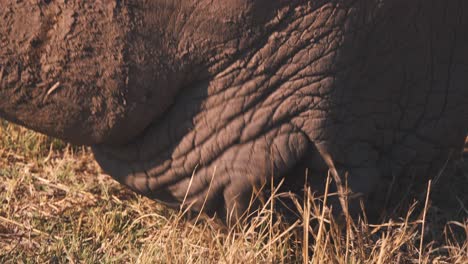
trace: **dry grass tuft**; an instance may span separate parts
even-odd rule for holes
[[[167,209],[150,200],[134,194],[100,172],[88,148],[74,147],[4,122],[0,126],[0,263],[94,263],[98,262],[137,263],[315,263],[468,263],[468,226],[465,190],[467,174],[462,174],[460,192],[452,190],[458,205],[447,215],[443,211],[444,203],[433,202],[433,206],[416,204],[409,209],[405,217],[377,225],[370,225],[364,220],[347,218],[344,227],[334,219],[329,208],[323,206],[326,197],[317,197],[308,189],[304,201],[293,199],[301,214],[295,223],[286,222],[275,214],[272,204],[280,194],[269,200],[258,215],[251,219],[251,224],[239,224],[228,231],[215,220],[203,217],[188,221],[182,213]],[[432,199],[447,200],[443,190],[432,194]],[[414,213],[417,208],[422,212],[419,217]]]

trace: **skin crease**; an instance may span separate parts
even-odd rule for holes
[[[175,207],[183,202],[194,210],[217,215],[227,221],[232,217],[237,218],[245,212],[253,192],[269,182],[285,178],[286,189],[298,191],[305,181],[304,170],[310,171],[308,178],[313,188],[320,192],[328,169],[333,170],[338,189],[342,189],[338,175],[347,175],[350,189],[381,208],[388,197],[397,197],[411,182],[424,183],[460,152],[468,129],[468,36],[464,33],[468,25],[468,4],[463,1],[344,0],[296,1],[239,0],[193,1],[27,1],[0,0],[0,56],[0,116],[33,129],[74,143],[92,145],[98,163],[114,178],[137,192]]]

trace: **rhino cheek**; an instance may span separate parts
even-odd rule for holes
[[[131,28],[147,13],[141,6],[118,5],[116,1],[102,1],[82,3],[78,1],[52,1],[47,4],[43,1],[32,3],[25,1],[1,0],[0,16],[3,21],[0,25],[0,116],[38,131],[79,144],[97,144],[101,143],[118,144],[135,137],[153,120],[171,104],[172,98],[179,86],[179,82],[172,82],[170,68],[166,67],[168,56],[161,51],[158,43],[148,39],[141,31],[150,30],[151,24],[141,28]],[[152,46],[141,45],[145,40],[154,42]]]
[[[113,7],[96,4],[95,10],[87,11],[83,6],[81,10],[75,2],[67,3],[56,1],[46,4],[43,0],[36,3],[2,0],[0,14],[2,21],[0,28],[1,37],[0,64],[2,75],[0,82],[0,111],[2,117],[12,120],[44,133],[69,140],[76,143],[90,143],[101,140],[108,130],[124,111],[116,105],[122,102],[122,92],[124,77],[121,66],[118,36],[112,23],[101,22],[108,20],[109,11]],[[98,116],[111,109],[115,110],[113,116],[105,116],[99,120]]]

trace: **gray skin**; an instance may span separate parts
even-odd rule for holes
[[[253,192],[273,180],[285,179],[287,188],[296,191],[305,183],[305,168],[313,188],[320,191],[330,168],[340,191],[346,183],[337,176],[347,175],[347,185],[354,193],[363,195],[379,206],[384,199],[407,187],[410,178],[421,184],[439,172],[448,161],[461,151],[468,127],[468,2],[463,0],[357,0],[351,1],[253,0],[53,1],[30,1],[0,0],[0,117],[72,143],[91,145],[97,161],[107,173],[133,190],[172,206],[189,205],[193,211],[203,211],[225,218],[230,215],[239,216],[246,210]]]

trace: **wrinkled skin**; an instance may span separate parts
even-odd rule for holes
[[[38,131],[78,144],[92,145],[95,156],[102,168],[120,182],[138,192],[173,206],[178,206],[184,201],[195,211],[203,210],[210,214],[239,216],[247,208],[252,192],[270,181],[285,178],[287,186],[304,186],[306,168],[310,182],[317,191],[322,188],[327,170],[333,169],[339,190],[345,183],[336,176],[348,174],[347,184],[354,193],[361,193],[375,203],[407,183],[409,178],[423,184],[461,151],[468,127],[468,2],[461,0],[380,0],[307,1],[295,0],[253,0],[55,1],[30,1],[0,0],[0,116]]]

